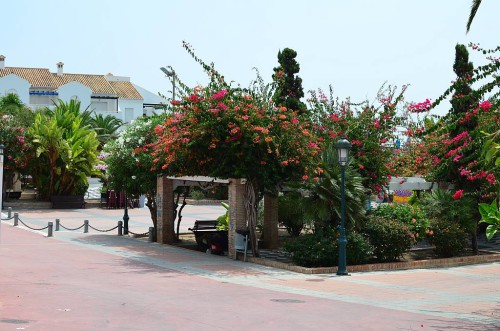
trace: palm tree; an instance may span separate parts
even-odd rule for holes
[[[475,16],[480,5],[482,0],[473,0],[469,17],[466,28],[466,32],[468,33],[470,29],[470,27]]]
[[[84,123],[85,119],[80,112],[80,103],[73,100],[67,104],[60,100],[54,110],[49,112],[41,112],[36,114],[35,122],[28,132],[33,139],[33,145],[36,150],[36,158],[31,166],[36,179],[39,191],[44,198],[49,198],[53,195],[67,195],[82,194],[88,185],[87,177],[95,173],[94,166],[97,162],[97,149],[99,142],[96,137],[96,132],[88,125]]]
[[[101,114],[96,114],[95,117],[90,119],[90,123],[91,127],[95,130],[97,134],[97,138],[102,146],[111,139],[117,138],[117,130],[123,125],[123,121],[111,115],[107,115],[105,116]]]
[[[333,146],[325,151],[323,155],[323,175],[319,181],[313,185],[308,201],[310,212],[314,215],[315,223],[323,223],[323,225],[336,227],[340,221],[341,201],[341,171],[337,159],[337,152]],[[362,179],[357,172],[350,167],[346,167],[345,178],[345,183],[347,227],[352,227],[365,218],[365,189],[362,184]]]

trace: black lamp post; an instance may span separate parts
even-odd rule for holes
[[[348,162],[351,143],[347,139],[343,138],[336,143],[335,147],[338,153],[338,161],[341,166],[341,223],[339,229],[340,235],[338,240],[339,248],[339,259],[338,266],[337,275],[348,275],[347,269],[346,256],[346,250],[347,240],[345,232],[345,168]]]
[[[124,187],[125,203],[124,210],[123,223],[124,225],[123,230],[123,234],[126,235],[129,233],[128,228],[129,217],[128,214],[128,208],[127,193],[126,186]],[[135,180],[136,176],[134,176],[130,177],[134,180]]]

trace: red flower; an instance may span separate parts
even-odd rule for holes
[[[463,190],[457,190],[453,196],[451,197],[455,200],[461,199],[463,196]]]

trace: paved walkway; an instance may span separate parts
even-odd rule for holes
[[[387,272],[357,273],[344,277],[332,275],[304,275],[243,262],[132,238],[108,234],[59,231],[50,239],[42,233],[14,227],[3,220],[0,231],[0,330],[321,330],[500,330],[500,263],[453,268]],[[53,219],[58,212],[62,223],[89,219],[90,223],[106,226],[114,223],[120,216],[113,210],[88,209],[75,211],[22,212],[20,217],[26,221]],[[138,220],[141,210],[131,210],[131,222],[143,222]]]

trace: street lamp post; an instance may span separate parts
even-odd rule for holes
[[[174,70],[173,69],[169,70],[165,67],[161,67],[160,70],[167,76],[172,78],[172,100],[175,100],[175,81],[176,75]]]
[[[123,230],[123,234],[126,235],[130,232],[128,230],[129,226],[128,221],[129,223],[128,206],[127,194],[126,185],[124,188],[124,192],[125,204],[124,208],[123,225],[124,223]],[[136,176],[134,176],[130,177],[134,180],[135,180]]]
[[[339,227],[340,236],[338,240],[339,248],[339,257],[337,275],[341,276],[344,275],[348,275],[347,269],[346,256],[346,250],[347,240],[345,232],[345,168],[349,159],[349,155],[351,144],[347,139],[343,138],[336,143],[335,147],[338,153],[338,161],[341,166],[341,223]]]

